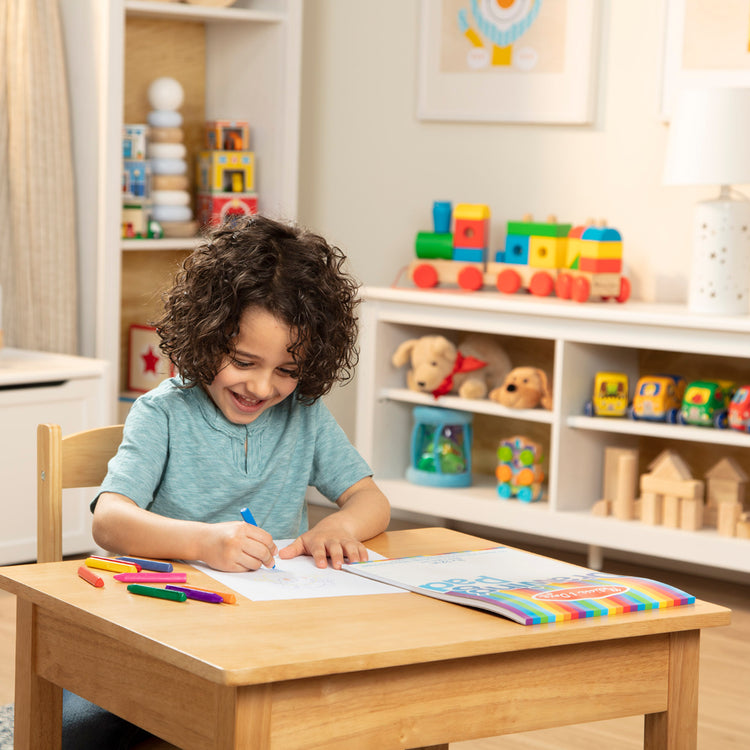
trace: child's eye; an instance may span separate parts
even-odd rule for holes
[[[252,362],[245,361],[234,359],[232,361],[232,365],[240,369],[246,369],[251,367],[255,364]]]
[[[279,372],[283,375],[287,377],[295,378],[295,379],[299,377],[299,371],[295,368],[279,368]]]

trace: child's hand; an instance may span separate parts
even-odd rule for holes
[[[305,554],[313,557],[316,566],[320,568],[327,567],[329,557],[333,568],[340,569],[346,557],[347,562],[366,561],[368,557],[366,548],[360,541],[352,537],[341,538],[341,534],[326,533],[316,527],[303,534],[278,553],[280,558],[288,559]]]
[[[230,572],[239,572],[259,569],[262,565],[270,569],[274,564],[274,556],[278,551],[271,535],[258,527],[241,521],[205,524],[205,532],[201,541],[201,560],[214,569]]]

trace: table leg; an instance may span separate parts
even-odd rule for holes
[[[18,597],[17,604],[14,727],[14,750],[60,750],[62,735],[62,689],[35,674],[36,628],[35,617],[37,608],[31,603]]]
[[[644,730],[644,750],[697,750],[698,681],[700,630],[691,631],[672,633],[670,639],[668,688],[668,709],[663,712],[646,715]]]

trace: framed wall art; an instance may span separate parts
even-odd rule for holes
[[[669,120],[680,91],[687,88],[732,86],[739,87],[750,87],[750,0],[666,0],[662,93],[660,107],[662,119]]]
[[[425,120],[484,121],[494,122],[583,124],[593,121],[595,96],[598,19],[598,3],[594,0],[509,0],[501,4],[494,0],[421,0],[418,96],[418,117]]]

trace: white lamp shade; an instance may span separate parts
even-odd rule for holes
[[[664,183],[674,185],[726,185],[750,183],[750,88],[721,87],[688,89],[682,91],[670,129],[664,175]]]

